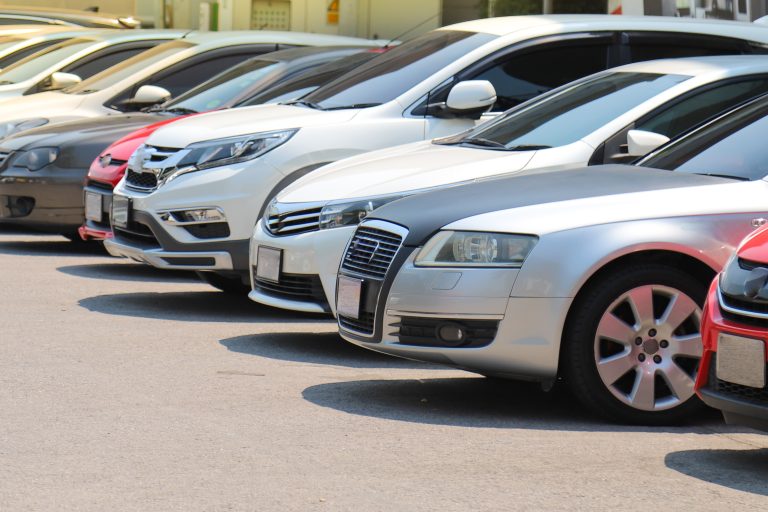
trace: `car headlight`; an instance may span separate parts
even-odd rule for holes
[[[213,140],[193,144],[187,147],[189,151],[179,164],[178,167],[192,166],[198,170],[238,163],[254,159],[272,150],[286,142],[299,130],[291,129]]]
[[[371,198],[347,202],[329,204],[322,208],[319,219],[319,227],[321,230],[347,226],[357,225],[372,211],[394,200],[404,197],[403,193],[398,195]]]
[[[537,242],[539,237],[528,235],[459,231],[440,231],[429,240],[419,252],[415,260],[417,266],[449,267],[454,266],[492,267],[520,267]]]
[[[37,171],[54,162],[58,158],[59,152],[58,148],[52,147],[42,147],[24,151],[17,152],[12,164],[15,167],[27,168],[30,171]]]
[[[0,123],[0,138],[4,138],[19,132],[29,129],[38,127],[46,124],[50,121],[45,118],[36,118],[32,119],[29,119],[4,123]]]

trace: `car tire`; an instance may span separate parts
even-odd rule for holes
[[[673,424],[685,419],[703,405],[692,390],[702,353],[700,322],[708,285],[679,269],[667,265],[650,263],[625,267],[601,276],[580,294],[570,313],[563,338],[563,357],[561,362],[568,387],[585,406],[611,420],[629,424],[658,425]]]
[[[239,275],[227,275],[211,271],[197,271],[196,273],[201,280],[206,283],[223,292],[235,295],[246,295],[250,292],[250,287],[244,284]]]

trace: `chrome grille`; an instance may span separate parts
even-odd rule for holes
[[[131,169],[129,169],[126,174],[126,185],[130,188],[145,191],[151,191],[157,188],[157,177],[154,173],[148,172],[137,172]]]
[[[384,230],[363,225],[358,228],[347,249],[342,262],[342,269],[352,272],[359,275],[379,280],[383,279],[402,242],[402,236]]]
[[[315,231],[319,230],[319,220],[322,207],[314,207],[299,210],[279,213],[270,211],[267,221],[266,226],[269,232],[274,235],[285,236]]]
[[[168,169],[163,168],[162,163],[174,156],[180,151],[179,149],[150,146],[146,146],[139,149],[135,155],[136,160],[131,159],[126,174],[126,186],[130,189],[146,192],[154,191],[158,186],[158,175],[165,173]],[[169,162],[170,168],[174,167],[175,163]]]

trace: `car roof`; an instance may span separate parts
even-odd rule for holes
[[[147,30],[143,29],[139,30],[127,29],[87,29],[82,34],[78,33],[76,37],[84,39],[89,39],[95,42],[104,41],[112,42],[133,41],[152,39],[175,39],[182,38],[191,31],[180,29],[157,29]]]
[[[714,73],[727,75],[742,74],[746,72],[763,70],[768,71],[768,55],[727,55],[723,56],[710,56],[662,59],[633,63],[613,68],[609,71],[616,71],[646,73],[673,74],[695,76],[705,75]]]
[[[37,37],[43,37],[49,35],[57,35],[70,33],[74,35],[87,34],[91,29],[84,27],[79,27],[67,25],[4,25],[11,30],[0,28],[0,37],[11,37],[29,39]]]
[[[210,32],[192,31],[185,35],[184,39],[202,45],[212,44],[217,45],[235,44],[239,42],[246,43],[273,43],[317,46],[322,45],[351,45],[358,44],[364,46],[380,46],[380,42],[366,39],[322,34],[314,34],[298,32],[280,31],[254,31],[243,30],[239,31],[222,31]]]
[[[50,7],[39,7],[19,5],[0,5],[0,15],[12,15],[25,16],[50,19],[52,23],[83,23],[91,26],[95,25],[106,28],[132,28],[139,23],[130,16],[120,16],[110,13]]]
[[[339,53],[340,56],[353,53],[367,49],[367,47],[351,45],[349,46],[312,46],[293,48],[267,53],[253,58],[256,59],[279,62],[289,62],[298,61],[314,57],[322,57],[331,54]]]
[[[515,16],[479,19],[446,26],[437,30],[457,30],[486,33],[503,37],[527,29],[539,29],[549,31],[553,34],[578,31],[623,30],[683,32],[707,34],[717,36],[725,36],[762,41],[768,41],[768,31],[765,26],[745,22],[657,16],[631,16],[607,15],[547,15]]]

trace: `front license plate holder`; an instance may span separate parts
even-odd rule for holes
[[[765,341],[758,339],[743,337],[731,334],[721,333],[718,338],[716,369],[718,379],[732,383],[755,388],[764,388],[766,384],[766,372]]]
[[[127,197],[115,194],[112,202],[111,221],[113,226],[120,228],[127,228],[129,223],[131,204],[131,200]]]
[[[271,282],[278,283],[281,271],[282,250],[261,246],[258,248],[257,259],[256,274],[257,278]]]
[[[103,206],[102,195],[97,193],[86,191],[85,194],[85,218],[92,221],[100,223],[102,221],[103,211]]]
[[[359,319],[362,293],[362,280],[341,275],[338,279],[337,292],[337,312],[339,315],[354,319]]]

